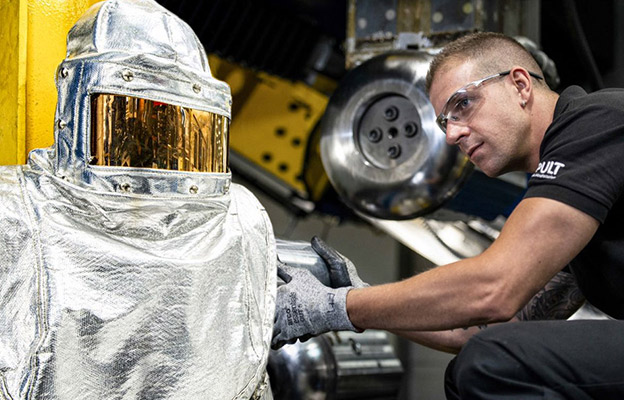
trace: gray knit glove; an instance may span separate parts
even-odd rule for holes
[[[346,307],[346,298],[347,292],[354,287],[344,287],[336,289],[325,286],[307,270],[301,268],[297,268],[278,262],[278,276],[285,283],[278,285],[276,303],[276,312],[271,347],[276,350],[286,344],[292,344],[299,338],[305,340],[313,336],[330,331],[347,330],[357,331],[348,318]]]
[[[355,288],[369,287],[370,285],[361,280],[353,263],[346,257],[341,254],[315,235],[311,241],[311,246],[316,253],[324,260],[328,268],[330,274],[332,287],[336,288],[348,286],[352,286]]]

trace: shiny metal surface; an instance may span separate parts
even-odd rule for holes
[[[321,153],[324,167],[334,187],[348,205],[366,216],[384,219],[399,220],[410,219],[429,213],[440,206],[457,192],[472,170],[472,165],[458,149],[447,145],[443,134],[435,124],[435,115],[424,89],[425,79],[431,57],[426,51],[405,51],[391,52],[372,58],[354,69],[343,79],[331,99],[322,122]]]
[[[230,173],[205,173],[122,167],[90,166],[90,95],[98,92],[142,98],[207,111],[229,118],[229,91],[226,85],[211,78],[203,49],[188,26],[151,0],[114,0],[97,4],[78,21],[68,37],[68,57],[61,66],[57,78],[59,94],[54,147],[30,152],[27,165],[0,168],[0,381],[0,399],[92,400],[122,399],[272,399],[266,374],[275,305],[276,253],[271,224],[264,209],[249,191],[231,183]]]
[[[370,330],[362,333],[344,332],[327,333],[306,341],[284,346],[279,350],[271,352],[267,369],[272,378],[273,392],[276,400],[287,400],[396,399],[398,395],[403,369],[390,344],[386,332]]]
[[[278,259],[284,263],[295,267],[304,268],[308,270],[320,281],[327,286],[331,286],[330,278],[327,266],[320,256],[312,249],[310,242],[286,240],[277,238],[276,241],[276,248]]]
[[[227,117],[213,113],[133,97],[107,94],[97,94],[92,96],[91,107],[92,118],[91,135],[91,165],[149,168],[199,172],[227,172],[228,158],[229,121]]]

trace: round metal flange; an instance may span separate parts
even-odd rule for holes
[[[409,160],[409,155],[414,153],[417,149],[418,143],[416,136],[420,129],[420,121],[417,110],[413,103],[403,96],[395,94],[383,97],[374,101],[367,107],[359,121],[355,134],[360,148],[365,159],[370,163],[379,168],[393,168]]]
[[[401,220],[414,218],[429,213],[439,207],[459,190],[472,170],[472,165],[457,148],[446,145],[444,135],[435,123],[435,113],[425,92],[425,78],[432,56],[422,51],[404,50],[386,53],[372,58],[350,71],[333,94],[322,121],[321,153],[323,164],[332,184],[348,206],[368,216],[385,219]]]

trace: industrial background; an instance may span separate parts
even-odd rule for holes
[[[407,55],[418,74],[426,63],[420,55],[430,54],[453,37],[472,30],[492,30],[526,38],[550,76],[549,82],[557,91],[576,83],[590,92],[605,87],[624,87],[624,2],[616,0],[581,1],[567,0],[539,1],[359,0],[159,0],[161,4],[184,19],[194,29],[209,54],[213,75],[228,82],[234,95],[230,143],[230,165],[235,180],[253,190],[268,210],[278,238],[307,241],[316,234],[356,263],[363,279],[373,284],[395,281],[449,261],[479,253],[489,245],[523,192],[526,177],[515,175],[492,180],[463,166],[452,185],[425,204],[409,205],[390,210],[376,209],[367,216],[350,195],[350,186],[342,187],[327,175],[339,168],[322,159],[321,137],[340,134],[332,131],[351,104],[342,98],[357,95],[361,85],[381,91],[387,81],[401,80],[406,72],[380,70],[373,62],[396,52]],[[95,0],[3,0],[0,6],[0,139],[0,164],[24,164],[29,150],[52,145],[56,94],[54,83],[55,69],[65,55],[65,34],[78,18]],[[405,371],[397,393],[400,399],[443,399],[443,371],[451,356],[394,338],[392,342]],[[421,142],[410,142],[409,130],[406,138],[379,152],[374,137],[360,147],[370,162],[387,171],[411,161],[402,157]],[[375,95],[362,112],[352,109],[359,130],[386,96]],[[426,131],[428,122],[423,118],[408,122],[413,129]],[[416,107],[420,113],[427,105],[416,103],[404,107]],[[397,99],[411,98],[401,92]]]

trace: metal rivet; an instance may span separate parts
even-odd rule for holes
[[[60,74],[62,78],[66,78],[68,75],[69,74],[69,70],[66,68],[62,68],[60,72]]]
[[[196,185],[192,185],[189,189],[189,192],[192,194],[197,194],[199,190],[197,186]]]
[[[130,184],[128,183],[123,183],[120,187],[123,192],[128,192],[130,189]]]
[[[134,78],[134,74],[132,71],[128,70],[124,70],[123,72],[122,70],[122,76],[125,81],[132,81]]]
[[[67,125],[67,123],[66,122],[62,120],[58,120],[57,125],[59,129],[64,129]]]
[[[194,84],[193,87],[194,92],[196,93],[200,93],[201,89],[201,86],[198,84]]]

